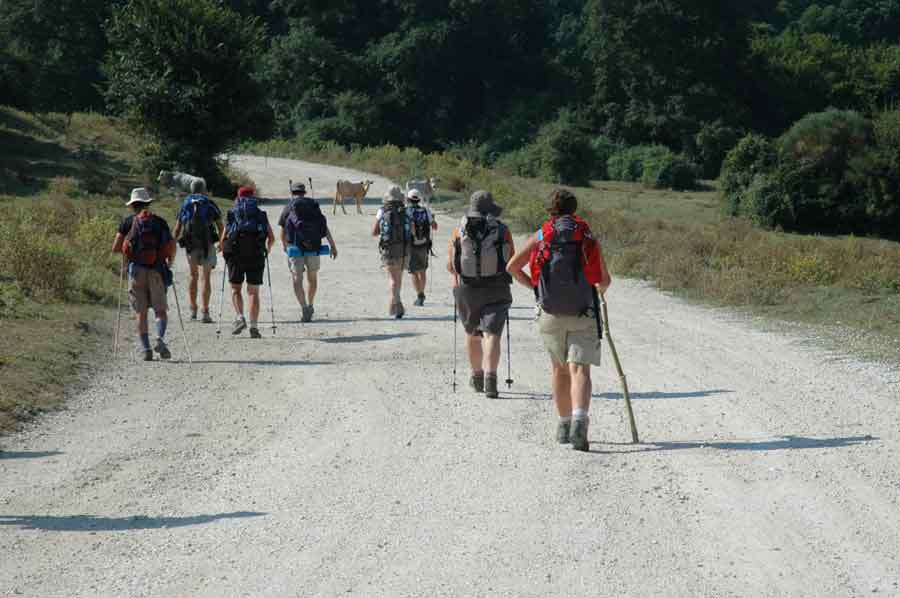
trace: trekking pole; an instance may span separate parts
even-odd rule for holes
[[[223,263],[222,282],[221,286],[220,303],[217,322],[217,327],[216,334],[218,339],[220,338],[222,327],[222,319],[224,300],[225,283],[227,268],[227,264]],[[225,261],[223,255],[223,262]]]
[[[271,277],[271,269],[269,266],[268,252],[266,252],[266,269],[268,277],[268,281],[270,300],[270,306],[272,322],[272,329],[273,337],[276,333],[276,328],[274,310],[273,294],[272,290]]]
[[[310,188],[310,197],[315,200],[315,195],[313,189],[313,182],[311,177],[308,177],[308,180]]]
[[[510,316],[508,310],[506,315],[507,339],[507,348],[508,370],[508,376],[505,382],[509,390],[512,386],[514,381],[511,377],[511,347],[510,324]]]
[[[117,314],[114,338],[114,360],[117,360],[118,354],[119,337],[121,316],[122,292],[123,288],[126,262],[124,253],[123,252],[120,272],[120,276],[118,292]]]
[[[192,365],[192,359],[187,338],[180,307],[180,303],[176,284],[175,284],[173,275],[172,286],[175,298],[179,321],[186,353],[188,357],[189,365]]]
[[[609,319],[607,306],[604,295],[595,290],[594,295],[594,307],[598,330],[598,338],[602,338],[603,329],[605,329],[608,344],[621,382],[628,415],[633,444],[640,443],[626,378],[624,373],[612,338],[609,329]],[[602,307],[602,328],[601,324],[600,307]]]
[[[452,388],[455,394],[457,390],[457,322],[458,324],[457,315],[457,289],[455,286],[452,290],[454,299],[454,312],[453,327],[454,331],[453,336],[453,346],[454,344],[453,359]]]

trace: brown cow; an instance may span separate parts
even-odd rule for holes
[[[336,191],[333,214],[336,214],[337,207],[340,202],[343,213],[346,214],[346,210],[344,206],[344,198],[350,197],[354,199],[356,204],[358,214],[363,214],[361,207],[363,200],[366,196],[370,187],[375,181],[367,180],[363,182],[355,183],[345,180],[338,180],[336,186]]]

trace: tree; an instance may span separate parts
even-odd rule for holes
[[[104,64],[110,82],[105,97],[113,109],[159,140],[161,164],[207,173],[215,171],[214,158],[240,140],[269,135],[272,117],[265,103],[265,88],[254,78],[256,57],[265,47],[264,29],[257,18],[244,18],[214,0],[131,0],[115,12],[109,24],[110,51]]]

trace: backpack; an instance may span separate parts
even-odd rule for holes
[[[321,212],[319,205],[313,198],[302,198],[294,201],[291,205],[291,209],[285,222],[285,229],[287,238],[290,244],[295,246],[304,252],[310,252],[317,255],[322,246],[322,238],[327,235],[327,226],[325,218]]]
[[[186,200],[186,208],[190,213],[190,217],[185,223],[180,243],[189,254],[196,249],[202,249],[204,258],[208,257],[209,248],[215,241],[215,229],[213,223],[215,215],[210,200],[205,196],[197,194],[188,196]]]
[[[237,200],[235,206],[228,214],[228,230],[226,238],[226,246],[222,252],[228,257],[240,261],[252,261],[265,256],[266,252],[265,245],[268,231],[266,215],[259,209],[256,198],[242,197]]]
[[[432,229],[428,210],[420,206],[414,206],[410,208],[411,233],[412,245],[418,247],[424,246],[430,249],[432,244],[431,239],[431,235]]]
[[[562,216],[551,219],[542,227],[538,237],[538,243],[531,257],[530,268],[538,302],[542,310],[553,315],[586,315],[594,307],[595,293],[592,283],[600,280],[602,273],[591,272],[590,277],[587,267],[589,254],[599,253],[589,227],[584,221],[572,216]]]
[[[380,222],[380,235],[379,248],[384,258],[391,259],[403,258],[407,255],[410,238],[410,224],[403,201],[391,201],[383,207]]]
[[[471,286],[478,286],[503,281],[511,284],[511,277],[506,270],[506,265],[509,258],[508,246],[506,242],[507,226],[494,216],[478,217],[463,216],[459,228],[460,235],[454,242],[454,269],[461,277],[464,284]]]
[[[146,267],[155,267],[163,252],[166,244],[170,240],[165,238],[165,230],[160,220],[150,212],[145,210],[135,215],[132,220],[132,224],[123,244],[123,251],[130,262]]]

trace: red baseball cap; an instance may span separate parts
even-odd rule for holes
[[[247,186],[243,186],[239,188],[237,196],[240,197],[252,197],[254,193],[253,188]]]

